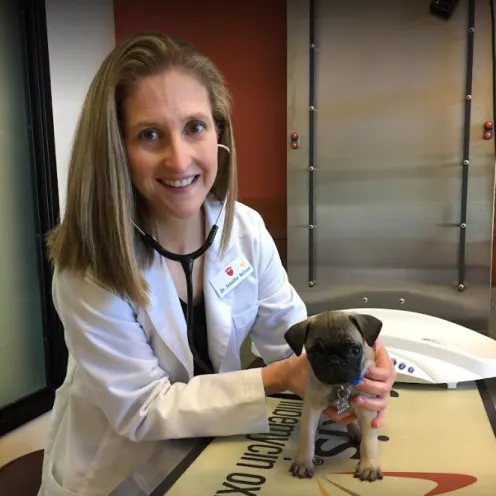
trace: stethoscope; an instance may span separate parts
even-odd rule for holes
[[[214,371],[203,361],[196,348],[193,338],[194,311],[193,300],[193,282],[192,280],[194,261],[204,254],[212,245],[219,228],[218,224],[226,206],[226,201],[224,201],[220,212],[205,241],[202,246],[195,251],[187,254],[177,254],[167,250],[155,239],[134,223],[134,227],[138,231],[145,242],[163,257],[180,263],[183,269],[185,275],[187,290],[187,314],[186,321],[188,342],[192,353],[194,361],[203,372],[208,374]],[[218,147],[223,149],[230,153],[230,149],[226,146],[218,143]]]

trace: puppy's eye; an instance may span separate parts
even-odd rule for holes
[[[361,351],[360,347],[355,345],[354,345],[350,347],[350,351],[351,355],[355,356],[359,356]]]

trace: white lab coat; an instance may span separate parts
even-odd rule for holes
[[[188,343],[185,320],[173,282],[164,260],[157,255],[154,264],[145,274],[150,287],[151,304],[146,308],[138,308],[101,287],[90,278],[55,272],[53,284],[54,303],[62,321],[70,357],[66,379],[57,392],[46,447],[40,496],[100,496],[132,494],[131,487],[139,486],[142,494],[149,494],[184,456],[193,438],[203,436],[225,436],[249,433],[268,432],[267,410],[260,369],[241,370],[239,348],[249,333],[266,363],[282,359],[292,353],[283,336],[291,325],[306,318],[306,307],[289,282],[273,240],[258,212],[237,202],[231,241],[224,255],[220,256],[223,217],[213,246],[206,252],[204,270],[204,295],[208,327],[208,339],[211,361],[218,374],[193,377],[193,362]],[[248,277],[221,299],[209,281],[242,253],[254,269]],[[208,230],[214,224],[220,211],[220,203],[210,200],[205,205]]]

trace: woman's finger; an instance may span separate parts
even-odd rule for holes
[[[371,398],[359,395],[358,395],[351,401],[361,408],[366,410],[373,411],[379,411],[384,409],[387,405],[389,397],[389,393],[376,398]]]
[[[386,350],[386,348],[382,347],[375,350],[375,362],[381,366],[386,366],[386,365],[390,360],[390,358]]]
[[[389,367],[370,366],[364,375],[364,377],[377,381],[386,382],[390,381],[392,375]]]
[[[371,422],[372,428],[381,428],[384,422],[385,412],[385,410],[380,410],[376,416]]]
[[[355,386],[356,389],[370,394],[375,395],[383,396],[388,394],[390,390],[389,382],[382,382],[375,380],[371,380],[365,377],[359,385]]]
[[[356,419],[356,417],[353,413],[349,413],[342,416],[337,415],[337,410],[334,408],[327,408],[324,412],[330,419],[334,421],[343,425],[346,425],[350,423],[354,420]]]

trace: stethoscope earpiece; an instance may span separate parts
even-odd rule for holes
[[[227,146],[222,144],[218,144],[218,147],[223,149],[227,151],[229,154],[230,152],[229,146],[228,148]]]

